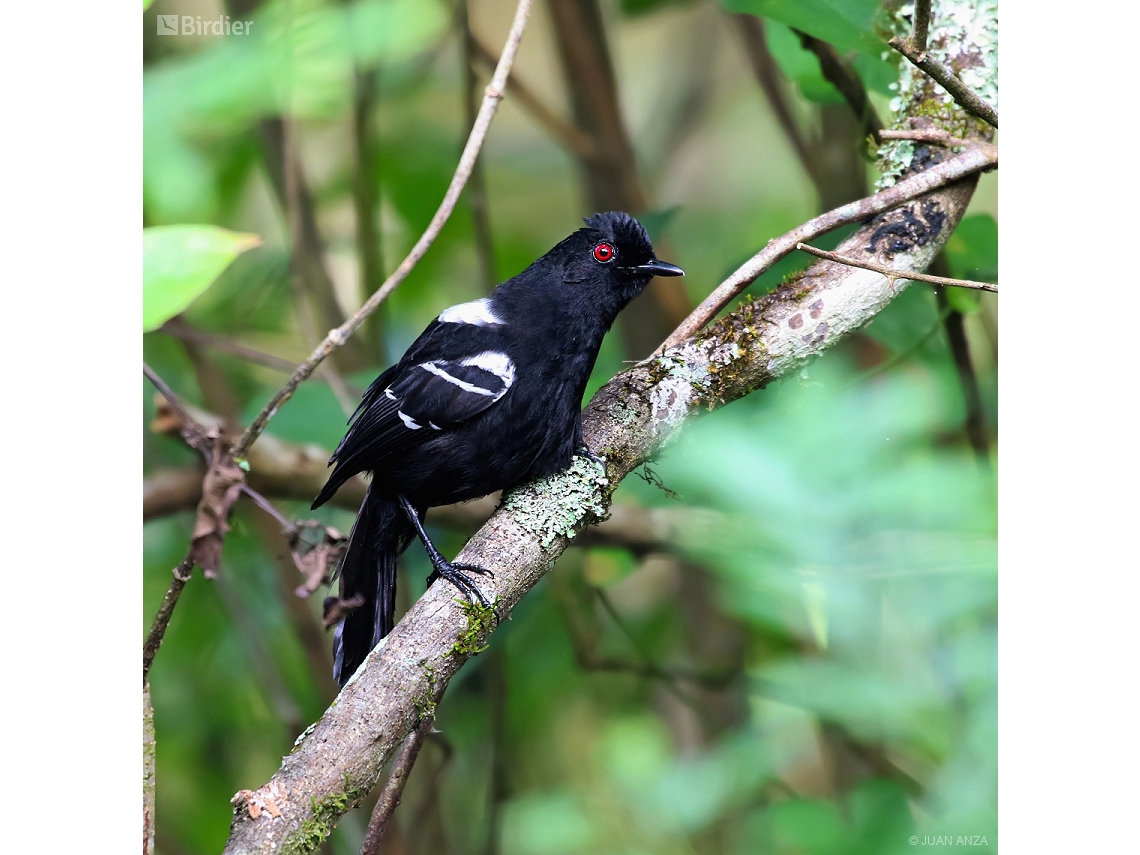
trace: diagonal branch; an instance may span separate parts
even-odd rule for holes
[[[287,382],[265,406],[242,436],[234,450],[234,459],[241,461],[275,413],[293,394],[300,383],[307,379],[332,352],[341,346],[407,276],[431,246],[453,211],[472,171],[495,112],[504,95],[507,79],[528,20],[533,0],[520,0],[497,68],[485,92],[482,104],[451,182],[437,211],[426,229],[407,256],[385,282],[352,317],[342,325],[332,330]]]
[[[899,278],[924,282],[936,285],[958,287],[975,290],[982,290],[996,293],[998,289],[996,285],[979,281],[958,279],[908,271],[905,276],[898,273],[891,267],[866,260],[852,258],[813,247],[803,243],[796,243],[796,249],[826,260],[880,273],[892,280]]]
[[[914,65],[928,75],[948,92],[960,106],[973,115],[982,119],[995,128],[999,127],[997,110],[962,82],[948,65],[936,59],[927,51],[918,49],[909,39],[894,37],[887,43]]]
[[[368,825],[361,851],[363,855],[377,855],[388,823],[400,801],[405,786],[425,738],[432,728],[434,717],[430,715],[424,717],[416,728],[409,733],[396,757],[388,780],[377,802]]]
[[[804,134],[793,113],[782,85],[782,73],[767,46],[764,29],[763,19],[750,14],[739,13],[732,15],[738,26],[750,66],[773,111],[788,141],[792,147],[805,173],[817,187],[817,192],[822,193],[818,185],[819,170]]]
[[[673,348],[702,328],[750,284],[778,261],[795,250],[797,244],[817,237],[844,225],[855,223],[905,204],[939,188],[997,166],[998,155],[996,146],[986,143],[977,143],[961,155],[908,178],[876,194],[830,211],[773,240],[717,287],[663,343],[662,349]]]
[[[876,145],[880,143],[880,134],[883,124],[869,98],[866,89],[858,75],[845,63],[834,46],[827,42],[798,30],[793,30],[799,37],[804,48],[816,55],[824,78],[834,85],[847,102],[859,123],[865,136],[870,136],[874,138]]]
[[[518,105],[524,109],[546,132],[549,136],[578,158],[594,156],[595,148],[592,138],[546,105],[536,93],[513,72],[507,82],[507,92],[514,97]],[[471,48],[473,58],[492,69],[496,66],[498,59],[478,38],[472,35]]]

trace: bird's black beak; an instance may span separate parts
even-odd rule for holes
[[[635,266],[631,268],[632,272],[643,275],[669,277],[676,276],[684,276],[684,271],[679,267],[672,264],[654,259],[650,262],[645,264]]]

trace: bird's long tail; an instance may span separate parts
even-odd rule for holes
[[[414,535],[414,530],[397,500],[382,495],[370,487],[352,528],[347,549],[338,569],[340,584],[339,596],[344,600],[360,594],[364,603],[348,614],[336,628],[333,642],[334,664],[334,679],[343,687],[371,651],[394,627],[397,558],[406,549]]]

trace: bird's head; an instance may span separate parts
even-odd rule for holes
[[[552,253],[562,262],[565,282],[581,290],[582,295],[606,303],[616,298],[619,309],[639,294],[654,276],[684,276],[682,268],[657,259],[645,229],[634,217],[622,212],[598,213],[585,221],[586,225],[559,244]]]

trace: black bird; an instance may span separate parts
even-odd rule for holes
[[[422,540],[437,576],[443,576],[465,594],[488,604],[468,574],[488,571],[444,560],[421,525],[427,508],[475,498],[565,469],[576,453],[585,453],[581,424],[581,400],[603,338],[622,308],[641,292],[654,276],[683,276],[681,268],[657,260],[643,226],[627,213],[612,212],[597,215],[518,275],[497,286],[489,297],[449,308],[432,321],[397,364],[380,374],[365,394],[329,464],[336,467],[311,507],[320,507],[353,475],[370,471],[372,480],[351,532],[348,547],[338,569],[341,599],[362,595],[365,603],[345,617],[334,634],[334,678],[343,686],[377,643],[394,628],[396,560],[416,534]]]

